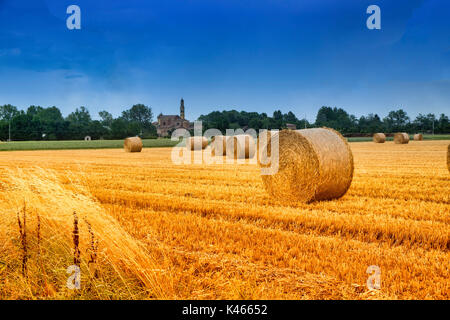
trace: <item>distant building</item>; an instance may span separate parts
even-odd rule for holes
[[[286,123],[286,125],[287,129],[292,130],[296,130],[296,125],[294,124]]]
[[[160,114],[157,118],[158,121],[155,124],[157,131],[158,136],[162,137],[166,137],[170,135],[172,131],[176,129],[183,128],[188,130],[191,129],[192,125],[189,121],[185,119],[185,110],[184,101],[185,100],[181,99],[180,106],[180,115],[166,115]]]

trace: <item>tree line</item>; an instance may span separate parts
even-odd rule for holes
[[[36,140],[79,140],[89,136],[93,139],[122,139],[126,137],[139,135],[144,138],[157,138],[156,129],[152,122],[153,116],[152,109],[142,104],[137,104],[122,112],[121,116],[114,118],[111,113],[104,111],[99,112],[99,116],[101,120],[93,120],[87,108],[83,107],[78,108],[65,118],[56,106],[45,108],[38,106],[31,106],[26,110],[20,110],[16,107],[8,104],[0,107],[0,140],[4,141],[9,139],[17,141]]]
[[[249,112],[232,110],[230,111],[215,111],[199,117],[203,122],[203,129],[216,128],[224,132],[226,128],[235,129],[239,128],[268,129],[281,129],[286,128],[288,124],[294,124],[297,129],[326,126],[337,130],[346,135],[372,134],[378,132],[393,133],[393,132],[424,133],[450,133],[450,122],[448,116],[441,114],[437,116],[431,113],[425,115],[420,113],[413,121],[402,108],[394,111],[390,111],[387,116],[382,119],[379,115],[372,113],[366,116],[357,117],[348,113],[341,108],[324,106],[319,109],[314,123],[310,123],[305,119],[298,119],[293,112],[283,113],[279,110],[275,111],[271,117],[265,113]]]
[[[100,120],[93,120],[87,108],[81,106],[65,118],[56,106],[45,108],[38,106],[31,106],[26,110],[20,110],[16,107],[8,104],[0,107],[0,140],[4,141],[9,139],[18,141],[35,140],[79,140],[89,136],[93,139],[122,139],[126,137],[139,135],[143,138],[157,138],[156,127],[152,124],[153,114],[151,107],[141,104],[137,104],[122,112],[120,116],[115,118],[107,111],[98,112]],[[293,112],[283,113],[277,109],[270,117],[265,113],[238,111],[234,110],[222,111],[214,111],[206,115],[201,115],[198,120],[203,121],[203,129],[215,128],[221,130],[224,134],[226,129],[250,128],[257,129],[285,129],[289,123],[299,128],[306,128],[326,126],[337,130],[346,135],[372,134],[376,132],[390,133],[399,131],[411,133],[450,133],[450,122],[448,116],[441,114],[437,116],[431,113],[425,115],[420,113],[413,121],[402,108],[391,112],[383,118],[376,114],[370,114],[359,118],[349,114],[341,108],[323,106],[319,109],[314,124],[304,119],[298,119]]]

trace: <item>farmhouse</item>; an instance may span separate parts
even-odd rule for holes
[[[158,121],[155,124],[157,131],[158,136],[163,137],[169,136],[175,129],[182,128],[187,129],[191,129],[192,125],[189,121],[185,119],[185,112],[184,101],[185,100],[181,99],[180,104],[180,115],[166,115],[160,114],[157,118]]]

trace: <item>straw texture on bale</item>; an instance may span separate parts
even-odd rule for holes
[[[212,153],[213,156],[222,156],[226,155],[226,150],[227,138],[230,138],[226,136],[214,136],[211,143]]]
[[[279,167],[278,172],[272,175],[261,175],[264,185],[269,194],[277,199],[289,202],[301,202],[308,203],[314,201],[336,199],[344,195],[350,187],[352,181],[354,168],[352,152],[345,138],[337,131],[327,128],[314,128],[293,131],[289,130],[284,130],[278,133],[279,139]],[[270,156],[271,154],[270,137],[266,147]]]
[[[124,142],[124,148],[126,152],[141,152],[143,145],[142,140],[138,137],[128,137],[130,138],[126,138]]]
[[[200,150],[205,149],[208,145],[208,140],[205,138],[207,137],[199,136],[193,136],[195,137],[191,137],[187,138],[186,144],[186,148],[193,151],[196,150]]]
[[[234,135],[236,136],[229,137],[226,142],[227,156],[231,158],[238,159],[252,159],[256,152],[256,145],[255,140],[252,136],[248,135]]]
[[[396,133],[394,136],[394,143],[397,144],[408,144],[410,139],[408,134],[406,133]]]
[[[423,139],[423,135],[420,133],[414,135],[414,140],[417,141],[422,141]]]
[[[385,143],[386,139],[386,135],[383,133],[375,133],[373,136],[373,141],[376,143]]]

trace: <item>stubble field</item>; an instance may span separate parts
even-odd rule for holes
[[[128,154],[119,149],[103,150],[27,151],[0,153],[0,299],[325,299],[450,299],[450,177],[446,163],[447,141],[411,141],[408,145],[376,144],[371,142],[351,143],[355,166],[354,180],[347,194],[342,199],[305,204],[284,204],[270,198],[264,188],[256,164],[174,165],[170,159],[171,148],[144,149],[142,153]],[[78,261],[81,266],[81,289],[67,289],[67,267]],[[377,265],[381,271],[381,290],[371,291],[366,287],[367,267]],[[80,240],[75,244],[75,233]]]

